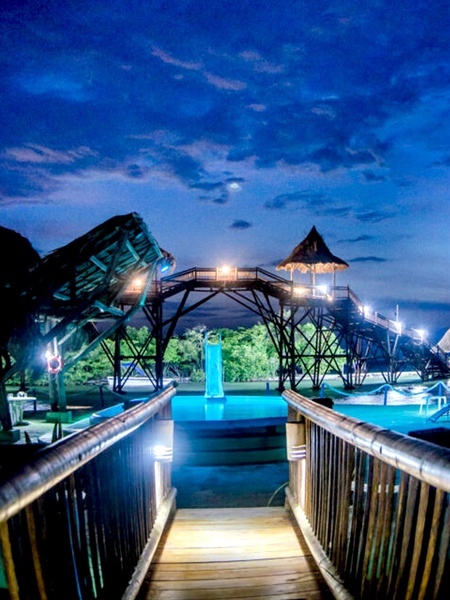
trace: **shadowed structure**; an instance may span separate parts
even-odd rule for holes
[[[345,261],[332,254],[322,237],[318,232],[315,226],[313,226],[306,238],[292,250],[288,257],[279,263],[276,268],[278,270],[289,270],[293,279],[293,271],[298,270],[303,273],[310,272],[311,278],[311,284],[315,286],[315,278],[316,274],[329,273],[333,273],[333,287],[334,285],[335,271],[348,269],[349,265]]]
[[[6,317],[0,327],[0,421],[5,431],[12,428],[4,385],[17,373],[23,374],[25,369],[38,365],[45,366],[45,360],[55,360],[56,368],[48,364],[51,403],[53,412],[63,413],[66,409],[63,376],[65,371],[97,344],[125,324],[134,313],[141,308],[157,268],[171,269],[174,264],[174,256],[160,248],[137,212],[113,217],[90,231],[41,259],[27,240],[12,230],[0,228],[0,250],[5,258],[0,267],[0,282]],[[64,345],[78,330],[84,330],[89,338],[89,344],[69,360],[63,361]],[[133,304],[124,309],[117,304],[117,299],[136,277],[141,280],[141,289],[135,296]],[[106,322],[102,332],[95,326],[98,321]],[[43,358],[45,349],[49,358]]]

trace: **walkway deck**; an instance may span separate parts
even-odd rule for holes
[[[327,588],[300,532],[291,520],[287,511],[281,507],[253,508],[181,509],[176,512],[175,517],[158,550],[140,593],[139,600],[203,600],[232,599],[261,600],[328,599],[332,598]]]

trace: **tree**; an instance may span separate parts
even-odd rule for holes
[[[203,358],[203,351],[204,337],[207,330],[206,326],[202,325],[197,325],[190,329],[186,330],[180,338],[179,342],[180,364],[180,370],[183,372],[188,371],[193,381],[204,381]]]
[[[235,382],[270,378],[275,376],[277,367],[276,353],[269,335],[265,326],[260,323],[250,328],[239,328],[235,330],[226,329],[222,330],[223,352],[223,357],[225,376],[226,381]]]

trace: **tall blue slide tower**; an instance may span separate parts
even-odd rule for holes
[[[205,376],[206,380],[205,385],[205,398],[224,398],[223,383],[222,343],[220,337],[218,342],[214,343],[210,343],[205,335],[204,347],[205,365]]]

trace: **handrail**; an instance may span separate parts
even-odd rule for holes
[[[68,436],[36,452],[32,459],[0,484],[0,545],[8,588],[11,600],[21,600],[73,598],[91,598],[134,597],[145,575],[167,520],[174,509],[176,491],[171,485],[171,466],[173,426],[170,403],[175,391],[175,385],[171,385],[115,417]]]
[[[445,575],[448,569],[450,515],[448,509],[450,501],[450,450],[339,414],[288,389],[282,394],[289,406],[288,449],[290,480],[286,495],[289,504],[318,566],[337,599],[387,598],[394,600],[434,599],[444,597],[447,591]]]
[[[285,390],[282,395],[290,407],[298,411],[312,422],[370,455],[378,458],[386,463],[446,492],[450,492],[450,450],[433,445],[418,439],[414,439],[396,432],[349,417],[322,406],[290,390]]]
[[[333,300],[350,300],[356,311],[360,314],[363,321],[385,329],[399,335],[403,335],[424,343],[423,334],[413,328],[405,326],[399,322],[367,308],[353,290],[348,286],[327,286],[327,291],[321,291],[322,286],[295,282],[259,267],[234,267],[227,269],[223,267],[193,267],[162,278],[151,288],[150,295],[160,294],[169,284],[197,281],[204,283],[209,282],[258,281],[268,284],[274,284],[276,288],[291,294],[294,300],[302,295],[306,298]],[[448,364],[440,351],[427,341],[427,345],[432,353]],[[122,296],[132,295],[132,290]]]
[[[332,328],[347,331],[351,329],[358,339],[375,341],[367,356],[363,348],[363,363],[367,364],[366,359],[373,358],[378,362],[389,363],[388,380],[392,378],[391,368],[394,368],[397,374],[407,362],[413,365],[422,378],[444,376],[450,372],[450,359],[428,337],[425,331],[412,328],[395,319],[391,319],[366,306],[349,286],[326,286],[295,282],[259,267],[195,267],[162,278],[150,291],[147,297],[149,301],[163,300],[182,292],[204,292],[207,288],[213,297],[218,293],[223,293],[252,309],[255,304],[258,312],[264,309],[256,302],[255,294],[262,293],[267,300],[268,296],[275,298],[285,306],[290,305],[293,309],[290,314],[296,314],[296,309],[301,307],[308,319],[312,319],[316,309],[325,309],[325,318]],[[339,334],[347,359],[358,358],[353,343],[348,342],[348,336]],[[132,294],[121,295],[121,301],[125,303],[132,299]],[[313,385],[320,384],[320,378],[313,374]],[[249,292],[252,296],[243,300],[243,292]],[[324,361],[329,369],[335,360]],[[316,364],[322,363],[322,358],[315,355]],[[353,384],[343,373],[345,383]],[[281,322],[277,327],[284,327],[285,323]],[[269,308],[269,315],[273,308]],[[314,341],[311,348],[315,348]]]
[[[5,521],[20,511],[58,483],[124,437],[131,433],[140,425],[158,413],[176,392],[174,386],[169,386],[153,400],[140,404],[118,416],[93,426],[84,431],[74,433],[47,447],[42,449],[37,456],[28,463],[18,472],[0,485],[0,521]]]

